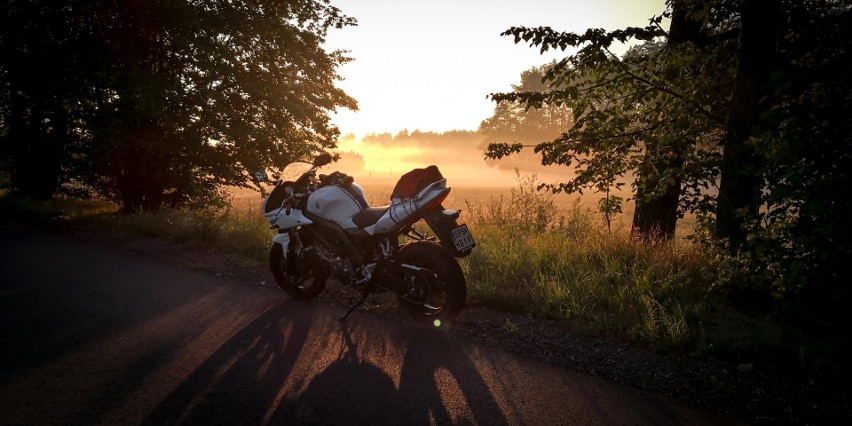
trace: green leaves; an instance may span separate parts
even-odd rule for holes
[[[608,48],[615,41],[626,42],[632,39],[648,41],[665,36],[665,32],[656,25],[650,25],[644,28],[634,27],[608,32],[602,29],[588,29],[583,35],[567,32],[558,32],[549,27],[512,27],[502,33],[501,36],[512,36],[516,44],[524,41],[532,47],[539,47],[542,52],[552,49],[557,49],[564,51],[569,47],[578,47],[586,45],[589,51]]]
[[[711,208],[704,200],[708,189],[715,180],[720,158],[718,144],[726,114],[725,104],[732,79],[731,55],[724,41],[717,48],[700,50],[693,44],[666,44],[666,33],[660,26],[662,15],[651,19],[645,28],[632,27],[610,31],[592,28],[582,33],[562,33],[547,27],[513,27],[502,33],[542,50],[572,47],[580,50],[548,66],[542,80],[546,87],[534,90],[521,90],[489,95],[498,105],[512,103],[527,113],[556,105],[569,107],[573,117],[572,126],[556,137],[535,143],[534,151],[540,155],[542,164],[571,166],[571,178],[565,182],[544,186],[552,191],[581,192],[588,189],[605,194],[631,181],[634,188],[634,198],[644,203],[665,199],[669,207],[646,210],[668,213],[648,222],[649,229],[664,227],[653,221],[670,220],[688,210]],[[642,39],[644,44],[635,46],[620,59],[609,51],[613,43],[622,43]],[[493,154],[508,155],[510,150],[495,146]],[[614,205],[601,206],[603,212],[612,212]],[[513,109],[499,106],[495,111]]]
[[[78,138],[83,151],[76,156],[75,177],[96,187],[102,194],[122,201],[126,208],[156,208],[160,203],[185,204],[224,185],[244,185],[253,170],[317,152],[334,144],[339,132],[329,121],[329,112],[339,108],[357,109],[357,102],[335,86],[338,66],[350,60],[340,52],[325,52],[321,45],[328,30],[356,23],[323,0],[256,2],[245,0],[157,2],[67,2],[61,10],[52,6],[22,8],[2,18],[28,22],[41,35],[61,47],[60,63],[77,67],[71,72],[52,72],[50,66],[28,67],[47,73],[39,78],[37,87],[66,87],[68,94],[56,97],[76,108],[74,119],[62,132]],[[0,72],[0,94],[4,103],[11,92],[32,92],[26,78],[10,79],[11,74]],[[28,63],[3,54],[0,71],[12,69]],[[6,53],[22,44],[3,36],[0,45]],[[21,48],[18,52],[32,59],[36,49]],[[47,15],[63,19],[62,38],[58,26]],[[3,114],[2,126],[20,119]],[[32,100],[23,101],[21,112],[33,107]]]
[[[486,158],[495,159],[500,159],[509,155],[514,154],[519,152],[523,149],[524,145],[517,143],[513,144],[499,143],[493,143],[488,145],[485,155]]]

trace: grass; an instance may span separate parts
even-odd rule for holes
[[[462,219],[468,224],[479,246],[460,262],[468,280],[468,302],[497,310],[525,313],[560,321],[580,333],[620,339],[657,350],[723,357],[737,363],[772,363],[802,371],[830,371],[836,363],[835,349],[769,318],[755,316],[739,311],[714,290],[725,271],[725,263],[703,251],[701,247],[684,239],[648,245],[632,239],[624,222],[608,233],[599,214],[576,203],[567,210],[557,207],[550,195],[534,191],[535,180],[522,180],[510,193],[467,205]],[[66,222],[68,227],[90,226],[130,235],[163,237],[207,249],[265,262],[272,234],[259,212],[259,202],[247,202],[243,207],[204,212],[163,210],[155,214],[119,214],[115,204],[58,198],[45,203],[0,196],[0,218]],[[503,328],[511,332],[516,326],[507,322]]]
[[[17,198],[0,194],[0,219],[9,219],[34,223],[49,223],[59,221],[67,223],[71,228],[76,227],[106,230],[123,235],[147,237],[163,237],[177,242],[189,244],[206,250],[239,255],[252,259],[265,261],[268,254],[271,232],[263,218],[259,214],[259,208],[253,211],[248,208],[241,210],[229,208],[212,211],[194,211],[163,209],[155,213],[141,213],[127,214],[119,212],[119,206],[106,201],[81,200],[68,198],[56,198],[46,201]]]
[[[104,202],[84,201],[70,198],[56,198],[44,201],[33,200],[11,196],[0,191],[0,219],[10,219],[19,221],[36,222],[56,220],[68,220],[72,221],[118,211],[118,207],[113,204]]]
[[[557,209],[550,195],[535,191],[535,181],[522,181],[508,196],[494,197],[483,203],[468,206],[466,220],[479,244],[472,254],[461,261],[467,279],[470,302],[493,308],[557,320],[577,331],[589,335],[615,338],[656,350],[695,356],[721,358],[739,364],[760,366],[763,371],[780,371],[831,380],[830,375],[847,373],[844,352],[848,350],[848,341],[839,342],[812,335],[787,322],[765,314],[757,315],[740,310],[721,292],[719,284],[730,271],[731,263],[686,238],[647,244],[630,237],[629,225],[622,223],[609,233],[600,214],[576,203],[567,211]]]
[[[534,181],[523,182],[506,197],[493,198],[483,205],[469,205],[467,220],[478,242],[478,248],[462,262],[469,281],[469,292],[472,300],[483,305],[563,321],[586,333],[616,337],[661,348],[683,348],[695,337],[689,320],[703,315],[708,288],[714,276],[708,272],[704,255],[696,246],[681,240],[649,246],[632,239],[623,225],[610,234],[602,224],[598,215],[576,204],[567,212],[558,211],[550,196],[534,191]]]
[[[101,219],[111,228],[138,235],[156,237],[165,237],[177,242],[190,244],[218,252],[238,254],[257,260],[265,260],[268,253],[271,237],[271,233],[257,212],[243,211],[236,211],[228,209],[220,212],[191,212],[176,210],[164,210],[154,214],[112,215]]]

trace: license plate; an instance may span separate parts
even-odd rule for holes
[[[464,252],[472,249],[475,245],[473,238],[466,224],[462,224],[462,225],[452,230],[452,238],[455,248],[460,252]]]

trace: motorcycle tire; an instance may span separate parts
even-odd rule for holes
[[[424,280],[411,276],[412,288],[412,293],[405,296],[398,296],[399,303],[411,316],[420,322],[438,327],[444,326],[452,322],[462,310],[466,300],[466,283],[464,275],[455,258],[444,248],[440,244],[430,241],[418,241],[403,246],[393,259],[398,263],[412,265],[430,270],[435,273],[434,279]]]
[[[284,254],[283,247],[279,244],[273,244],[269,256],[269,262],[271,271],[278,285],[293,298],[303,300],[308,300],[317,296],[324,288],[327,277],[327,274],[315,270],[313,262],[303,258],[298,259],[292,264],[288,266],[288,259]],[[288,273],[288,267],[292,269]]]

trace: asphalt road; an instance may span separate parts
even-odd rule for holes
[[[732,424],[735,420],[574,372],[470,344],[429,328],[403,324],[361,313],[339,322],[344,309],[322,304],[293,301],[278,289],[256,286],[156,259],[117,247],[10,226],[0,228],[0,424],[414,424],[525,424],[529,425],[652,424]]]

